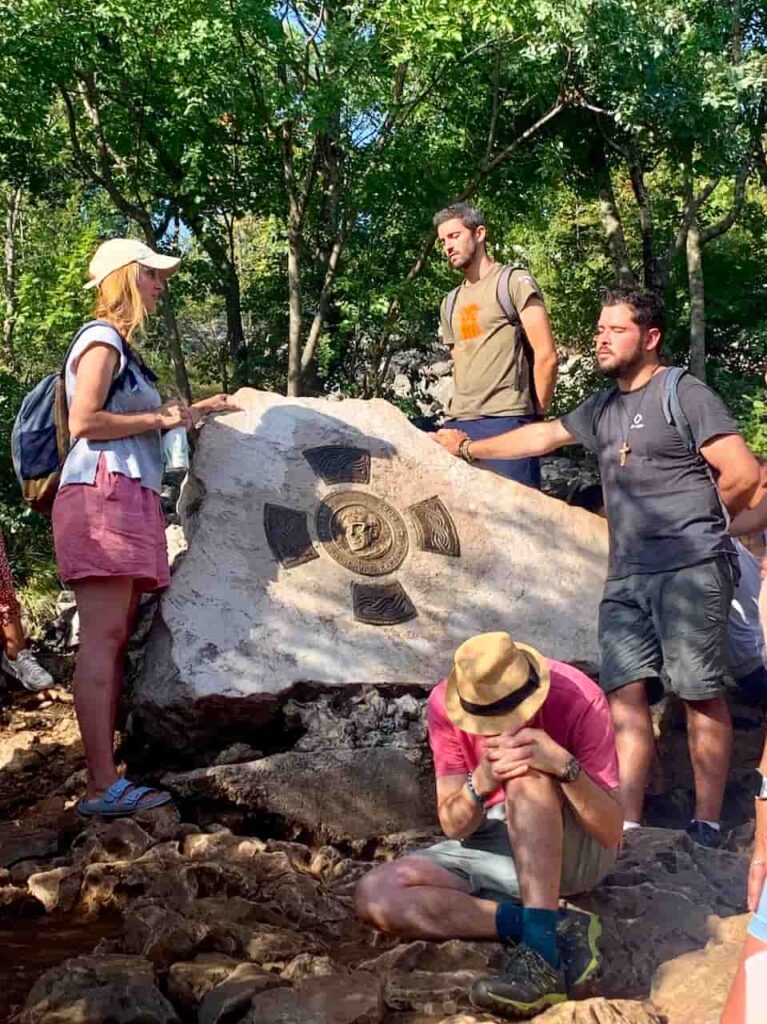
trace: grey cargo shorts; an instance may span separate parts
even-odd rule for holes
[[[733,568],[727,555],[722,555],[705,562],[664,572],[640,574],[607,580],[599,612],[599,641],[602,659],[600,685],[606,694],[634,681],[649,680],[648,697],[652,703],[664,694],[659,674],[664,667],[671,690],[682,699],[693,701],[710,699],[722,693],[727,666],[727,624],[733,589]]]

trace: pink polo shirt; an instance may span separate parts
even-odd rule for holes
[[[620,784],[614,730],[607,700],[598,686],[582,672],[568,664],[548,659],[551,681],[548,697],[542,707],[529,723],[531,727],[542,729],[581,763],[583,769],[594,782],[606,790],[616,789]],[[437,777],[468,773],[476,767],[481,757],[483,737],[465,732],[451,723],[445,710],[445,696],[447,681],[443,680],[430,693],[427,710],[428,732]],[[486,801],[486,806],[497,804],[505,798],[500,786]]]

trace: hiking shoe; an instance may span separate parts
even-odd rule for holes
[[[27,649],[22,649],[16,659],[11,661],[3,651],[1,664],[3,671],[13,678],[17,680],[29,691],[39,691],[51,688],[55,685],[52,677],[37,661],[32,653]]]
[[[598,942],[602,930],[600,920],[597,915],[571,909],[567,909],[557,926],[557,936],[568,993],[594,975],[600,966],[601,958]]]
[[[724,836],[722,830],[715,829],[706,823],[701,821],[694,821],[687,827],[686,832],[690,839],[697,844],[708,848],[717,849],[722,845]]]
[[[537,1015],[550,1007],[567,999],[565,979],[563,967],[554,967],[541,955],[524,944],[507,947],[499,975],[482,978],[474,983],[470,991],[470,1001],[473,1006],[513,1020],[525,1019]]]

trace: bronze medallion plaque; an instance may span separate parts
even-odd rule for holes
[[[394,625],[408,621],[417,616],[417,611],[401,584],[397,582],[381,584],[352,582],[352,597],[354,616],[357,621],[367,624],[379,626]]]
[[[381,576],[392,572],[404,561],[409,545],[407,529],[401,516],[394,508],[380,498],[363,491],[345,490],[328,495],[319,506],[316,519],[318,537],[328,553],[340,564],[351,571],[366,576]]]
[[[284,568],[292,568],[312,560],[320,558],[309,537],[307,517],[305,513],[269,503],[264,504],[264,525],[267,541],[274,556]]]
[[[416,534],[419,548],[424,551],[452,557],[460,557],[460,542],[456,528],[451,516],[439,497],[435,496],[418,503],[409,508]]]
[[[364,449],[340,445],[328,445],[304,450],[303,454],[316,474],[327,484],[348,483],[370,483],[370,453]]]

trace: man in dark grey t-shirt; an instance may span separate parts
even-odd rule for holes
[[[673,690],[684,700],[697,800],[689,834],[704,845],[718,846],[720,814],[732,742],[732,726],[722,690],[726,666],[726,630],[733,580],[728,524],[723,504],[732,515],[758,500],[759,467],[738,432],[734,420],[716,394],[689,374],[679,380],[678,395],[696,446],[692,452],[675,425],[667,423],[662,404],[665,369],[658,358],[666,319],[661,299],[645,289],[617,289],[605,295],[596,333],[596,358],[602,372],[616,381],[616,387],[591,397],[562,419],[532,424],[487,440],[471,441],[458,431],[438,431],[436,441],[466,460],[541,455],[568,444],[581,443],[594,450],[599,458],[610,537],[608,575],[600,610],[601,686],[608,695],[616,731],[626,828],[640,824],[646,783],[655,750],[649,702],[658,698],[660,669],[664,666]]]

